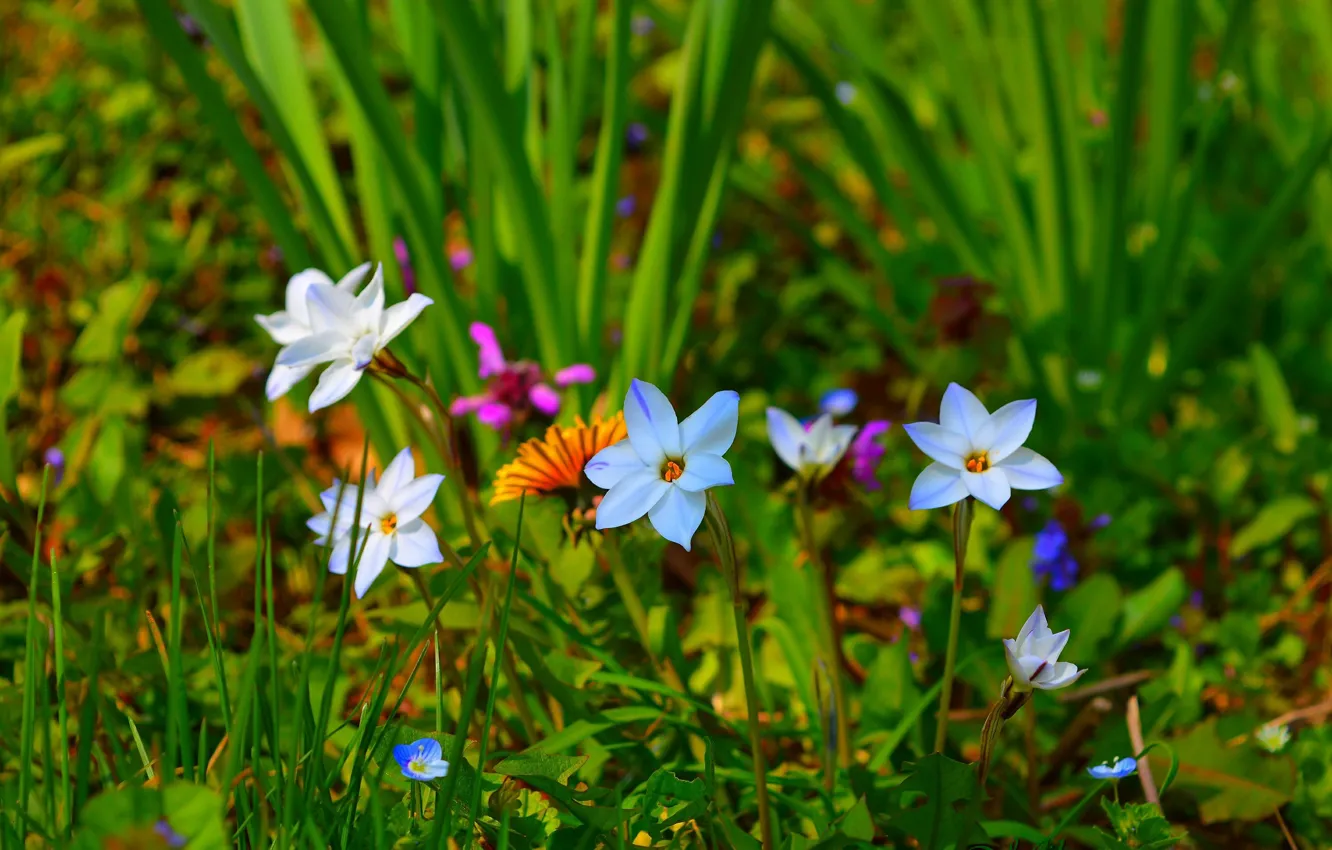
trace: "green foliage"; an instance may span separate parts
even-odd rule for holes
[[[1010,2],[472,3],[461,0],[103,0],[96,4],[20,0],[7,18],[0,129],[0,846],[165,846],[164,824],[198,847],[478,846],[515,848],[760,847],[759,800],[730,592],[705,534],[686,553],[640,522],[613,537],[624,569],[612,571],[588,481],[558,496],[489,505],[495,471],[552,422],[615,412],[631,377],[655,380],[683,412],[722,388],[741,391],[741,420],[722,501],[737,541],[742,620],[753,636],[760,737],[779,848],[1028,846],[1164,847],[1184,840],[1272,847],[1283,841],[1275,815],[1308,847],[1332,844],[1332,740],[1314,712],[1329,668],[1327,644],[1329,311],[1332,12],[1319,3]],[[942,512],[905,509],[923,457],[897,426],[884,433],[875,489],[842,464],[811,493],[813,554],[796,531],[787,470],[771,457],[762,412],[770,404],[810,417],[828,389],[854,387],[861,403],[842,423],[929,420],[951,380],[971,386],[991,408],[1021,396],[1040,401],[1030,445],[1057,462],[1066,484],[978,512],[963,575],[958,672],[944,753],[933,754],[954,566]],[[510,362],[593,366],[595,383],[562,391],[558,416],[525,410],[503,432],[431,408],[420,387],[366,379],[344,406],[306,417],[310,379],[273,405],[262,388],[276,348],[252,319],[282,308],[284,280],[310,266],[338,275],[367,258],[383,262],[391,302],[412,286],[435,301],[392,350],[444,403],[498,386],[480,376],[470,323],[492,324]],[[389,570],[358,600],[304,525],[333,478],[355,482],[409,444],[451,492],[424,515],[448,551],[448,564]],[[1038,602],[1070,639],[1061,657],[1089,671],[1072,689],[1035,693],[1000,734],[986,788],[968,763],[1008,672],[998,639],[1013,636]],[[1089,784],[1084,766],[1131,749],[1122,710],[1135,694],[1162,805],[1143,804],[1139,780]],[[429,736],[453,765],[443,781],[404,778],[390,748]],[[1057,521],[1077,580],[1060,590],[1035,560],[1034,539]],[[1293,741],[1275,755],[1254,744],[1254,728],[1290,716]],[[830,586],[838,643],[821,614]]]

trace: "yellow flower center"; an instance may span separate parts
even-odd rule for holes
[[[982,473],[986,471],[990,468],[990,463],[987,452],[983,451],[972,454],[967,457],[964,464],[966,470],[975,473]]]
[[[683,474],[683,468],[682,463],[674,460],[667,460],[662,469],[662,478],[667,482],[673,482],[679,479]]]
[[[388,535],[394,533],[398,525],[398,519],[395,513],[389,513],[380,519],[380,529],[383,534]]]

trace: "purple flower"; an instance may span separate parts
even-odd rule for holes
[[[632,195],[628,195],[619,199],[616,203],[615,208],[617,216],[621,218],[627,218],[632,216],[636,209],[636,198]]]
[[[1035,511],[1039,506],[1038,500],[1033,496],[1027,496],[1022,499],[1021,505],[1025,511]]]
[[[908,629],[915,630],[919,628],[921,623],[921,611],[919,608],[910,606],[902,606],[899,610],[899,617],[902,622]]]
[[[717,230],[713,233],[710,244],[712,249],[721,249],[723,242],[723,238],[720,230]]]
[[[1204,596],[1202,590],[1195,590],[1190,593],[1189,606],[1196,610],[1201,610],[1204,602]]]
[[[1087,527],[1092,530],[1098,530],[1107,527],[1111,522],[1111,517],[1109,514],[1103,513],[1093,518]]]
[[[849,415],[855,408],[858,402],[858,396],[854,390],[847,388],[837,388],[826,393],[820,398],[819,408],[822,413],[828,413],[835,417]]]
[[[393,246],[396,259],[402,272],[406,294],[411,295],[417,291],[414,273],[407,245],[404,239],[400,237],[395,237]]]
[[[65,471],[65,457],[63,452],[58,446],[52,446],[45,451],[43,455],[43,461],[45,465],[49,465],[52,469],[53,484],[58,485],[62,482]]]
[[[878,438],[891,428],[891,422],[883,420],[872,420],[864,425],[853,440],[848,453],[851,459],[853,476],[867,491],[876,491],[882,486],[875,475],[878,465],[886,451]]]
[[[628,145],[631,150],[637,150],[645,144],[649,137],[649,131],[645,124],[641,122],[631,122],[626,129],[626,140]]]
[[[1069,589],[1076,582],[1078,571],[1078,564],[1068,549],[1069,539],[1066,531],[1059,521],[1052,519],[1035,537],[1031,567],[1037,576],[1048,576],[1052,590],[1061,591]]]
[[[451,404],[450,412],[454,417],[474,413],[479,421],[496,430],[504,431],[517,419],[521,421],[533,411],[552,418],[558,414],[561,404],[559,392],[547,382],[540,366],[532,361],[509,362],[505,358],[493,329],[484,323],[474,322],[468,331],[478,346],[479,360],[478,376],[489,381],[486,390],[481,394],[456,398]],[[594,382],[596,375],[592,367],[586,364],[573,364],[558,371],[553,378],[556,387],[562,389],[571,385]]]
[[[170,847],[182,847],[186,845],[188,841],[186,837],[179,834],[172,828],[166,819],[159,819],[154,826],[154,830]]]
[[[472,264],[474,257],[473,252],[469,247],[461,246],[450,250],[448,256],[451,267],[455,271],[461,271]]]
[[[633,17],[631,23],[631,29],[634,34],[640,36],[645,36],[649,34],[654,30],[656,25],[654,19],[647,15],[640,14]]]
[[[631,255],[617,252],[611,256],[612,265],[619,270],[627,270],[632,266],[633,258]]]

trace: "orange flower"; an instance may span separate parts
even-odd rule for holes
[[[576,417],[574,427],[550,426],[543,437],[530,439],[517,448],[517,459],[499,469],[494,480],[494,492],[490,504],[517,499],[524,493],[531,495],[547,495],[560,490],[577,491],[583,482],[583,467],[597,452],[626,438],[627,430],[622,413],[617,413],[609,420],[593,417],[591,425]]]

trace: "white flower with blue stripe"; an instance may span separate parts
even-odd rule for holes
[[[1049,489],[1063,482],[1063,477],[1050,461],[1023,445],[1033,428],[1037,400],[1031,399],[1012,402],[991,414],[974,394],[955,383],[950,383],[943,396],[938,423],[922,422],[904,425],[904,429],[915,444],[935,462],[922,471],[914,483],[909,499],[910,509],[929,509],[950,505],[971,496],[997,510],[1009,500],[1012,489],[1027,490]]]
[[[627,525],[646,515],[661,536],[689,550],[693,536],[704,518],[707,489],[734,484],[731,468],[723,456],[733,443],[737,432],[739,394],[733,391],[717,392],[697,411],[680,423],[672,404],[656,386],[634,378],[623,404],[628,438],[598,452],[586,463],[585,472],[594,485],[609,490],[596,510],[596,527],[601,530]]]

